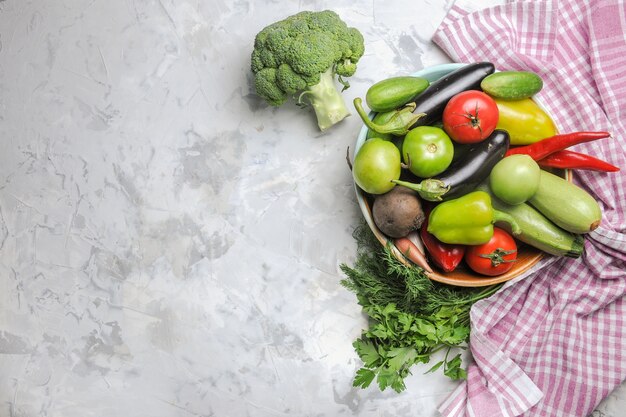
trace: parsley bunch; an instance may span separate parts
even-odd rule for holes
[[[451,351],[456,348],[464,348],[469,338],[470,330],[469,311],[473,303],[496,292],[500,285],[477,289],[446,286],[430,280],[421,268],[414,266],[407,266],[396,259],[389,248],[381,245],[364,222],[355,229],[354,236],[357,242],[357,256],[354,266],[350,267],[345,264],[340,266],[346,277],[340,283],[346,288],[354,292],[368,319],[369,326],[353,344],[356,352],[364,364],[356,373],[353,386],[367,388],[375,379],[381,391],[389,387],[399,393],[406,389],[404,379],[411,374],[411,367],[418,363],[428,364],[433,354],[444,349],[446,353],[444,359],[434,364],[427,372],[433,372],[443,367],[444,374],[452,379],[463,379],[467,376],[459,353],[450,358]]]

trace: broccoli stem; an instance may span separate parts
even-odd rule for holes
[[[319,129],[322,131],[329,128],[350,115],[343,98],[335,86],[333,69],[331,68],[321,75],[320,83],[307,88],[306,95],[314,109],[317,118]]]

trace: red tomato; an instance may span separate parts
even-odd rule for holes
[[[463,144],[480,142],[489,136],[495,130],[499,116],[499,111],[496,102],[488,95],[480,91],[473,90],[470,90],[459,93],[451,98],[444,109],[442,120],[444,130],[455,142]]]
[[[465,260],[469,267],[476,272],[483,275],[494,276],[500,275],[510,270],[513,266],[517,258],[517,246],[515,240],[505,231],[499,228],[494,228],[494,234],[490,241],[482,245],[468,246],[465,255]]]

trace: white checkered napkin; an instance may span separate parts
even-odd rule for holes
[[[575,171],[574,181],[594,195],[603,209],[603,225],[588,235],[583,258],[549,258],[523,277],[508,284],[495,295],[474,305],[471,312],[472,330],[470,345],[474,359],[468,370],[468,379],[441,405],[440,410],[445,416],[587,416],[605,396],[626,378],[626,199],[625,174]],[[531,70],[542,76],[545,88],[537,96],[553,117],[561,133],[588,130],[607,130],[612,132],[612,139],[604,139],[579,145],[574,150],[592,154],[626,170],[626,125],[622,121],[626,107],[626,0],[575,0],[531,1],[509,1],[501,6],[470,12],[454,6],[445,18],[433,39],[457,62],[492,61],[500,70]]]

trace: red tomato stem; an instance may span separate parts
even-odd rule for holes
[[[466,264],[475,272],[482,275],[495,276],[503,274],[510,270],[513,266],[518,254],[515,239],[506,231],[498,227],[494,227],[494,233],[492,238],[486,243],[481,245],[469,246],[466,251],[465,258]]]
[[[512,262],[516,262],[518,259],[507,259],[503,258],[507,255],[513,254],[517,252],[517,250],[508,250],[508,251],[498,247],[492,252],[488,254],[480,254],[479,256],[482,258],[487,258],[491,260],[491,266],[496,267],[503,263]]]

